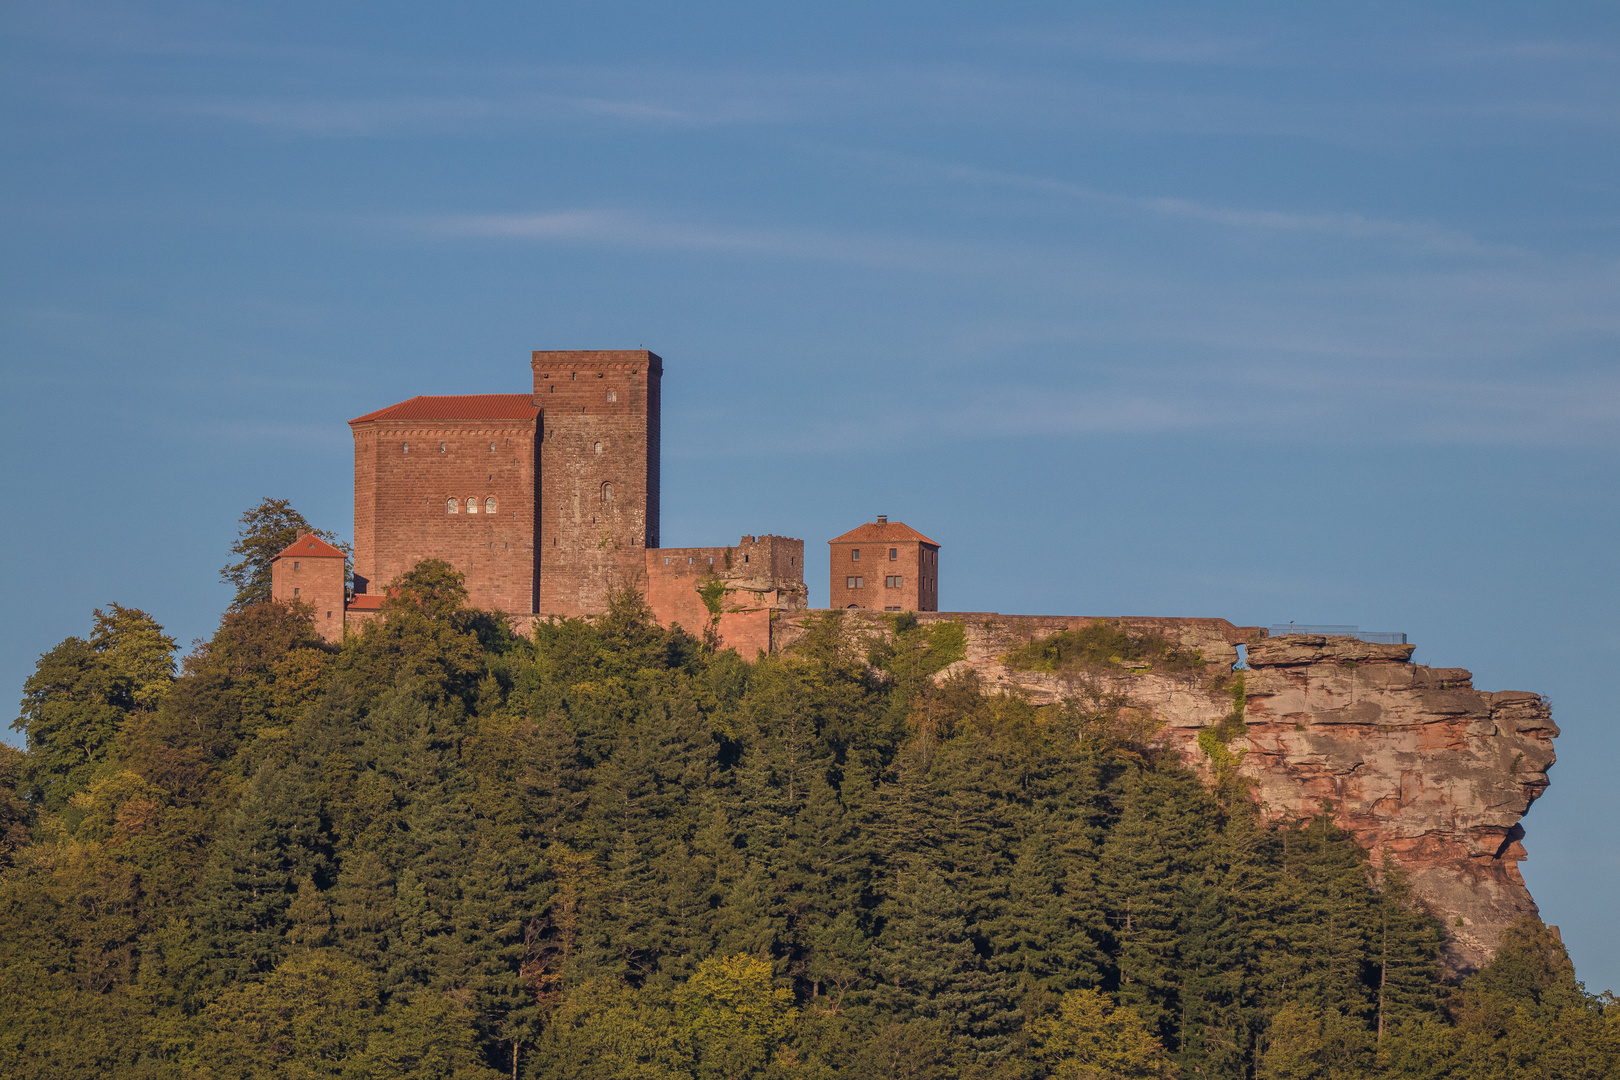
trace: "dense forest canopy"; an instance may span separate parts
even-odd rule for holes
[[[424,563],[394,585],[381,620],[329,647],[299,606],[243,601],[174,669],[174,643],[145,613],[114,605],[40,659],[17,721],[28,751],[0,748],[0,1066],[7,1077],[874,1077],[1567,1078],[1620,1076],[1620,1005],[1582,989],[1556,935],[1534,922],[1515,927],[1490,967],[1456,987],[1438,978],[1439,922],[1325,817],[1263,827],[1238,782],[1207,786],[1104,698],[1045,708],[983,690],[972,673],[933,680],[956,655],[950,631],[901,618],[884,641],[862,640],[829,611],[793,654],[749,660],[652,621],[636,593],[622,592],[599,619],[543,622],[527,640],[466,602],[459,578],[445,563]],[[1131,644],[1075,642],[1078,655]]]

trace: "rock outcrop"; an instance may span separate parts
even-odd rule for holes
[[[1172,674],[1112,667],[1078,674],[1012,670],[1001,659],[1021,644],[1084,625],[1091,619],[967,613],[919,613],[921,623],[955,620],[964,626],[968,655],[956,665],[976,668],[990,687],[1018,691],[1047,704],[1090,690],[1102,690],[1163,725],[1156,736],[1198,770],[1209,768],[1197,744],[1198,731],[1219,722],[1233,704],[1221,681],[1239,660],[1237,645],[1247,643],[1246,732],[1227,745],[1245,753],[1238,771],[1251,780],[1262,813],[1272,820],[1312,816],[1325,808],[1368,849],[1375,866],[1389,859],[1407,873],[1414,892],[1446,925],[1445,965],[1452,974],[1465,974],[1489,960],[1505,927],[1537,910],[1516,864],[1526,857],[1520,818],[1547,787],[1557,730],[1545,700],[1535,693],[1478,691],[1468,670],[1412,665],[1413,646],[1374,644],[1352,638],[1297,635],[1274,637],[1218,619],[1121,619],[1119,624],[1135,633],[1153,632],[1203,654],[1206,671]],[[887,632],[881,617],[859,614],[868,632]]]
[[[1547,787],[1556,729],[1545,701],[1533,692],[1479,692],[1466,669],[1424,667],[1408,663],[1413,646],[1370,644],[1353,639],[1294,635],[1262,641],[1248,647],[1248,753],[1241,771],[1255,781],[1257,796],[1268,814],[1309,813],[1321,804],[1331,805],[1337,824],[1353,833],[1379,864],[1387,856],[1408,873],[1415,894],[1447,922],[1446,964],[1455,974],[1473,970],[1489,959],[1504,928],[1537,910],[1517,866],[1526,856],[1520,819]]]

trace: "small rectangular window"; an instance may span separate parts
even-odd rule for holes
[[[857,589],[864,588],[864,579],[861,577],[855,577],[855,586]]]
[[[299,561],[295,560],[293,563],[293,570],[296,571],[299,569]]]
[[[894,561],[898,559],[898,552],[897,548],[890,548],[888,556],[890,561]]]
[[[294,592],[294,596],[297,597],[300,595],[300,589],[295,587]]]
[[[860,557],[860,549],[852,549],[852,561],[859,561]]]
[[[856,578],[852,576],[846,578],[846,589],[854,589],[855,587]]]

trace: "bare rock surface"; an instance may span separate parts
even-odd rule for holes
[[[1323,804],[1331,806],[1336,822],[1354,834],[1380,865],[1386,857],[1407,872],[1416,895],[1447,923],[1446,965],[1456,974],[1474,970],[1493,955],[1501,932],[1515,920],[1538,912],[1517,866],[1526,856],[1520,819],[1547,787],[1557,728],[1543,699],[1534,693],[1476,691],[1467,670],[1410,665],[1411,646],[1376,645],[1345,638],[1289,636],[1249,647],[1247,756],[1241,771],[1254,780],[1263,810],[1272,817],[1309,814]]]

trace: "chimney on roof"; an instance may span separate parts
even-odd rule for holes
[[[878,515],[877,520],[877,524],[887,524],[888,520],[886,515]]]

